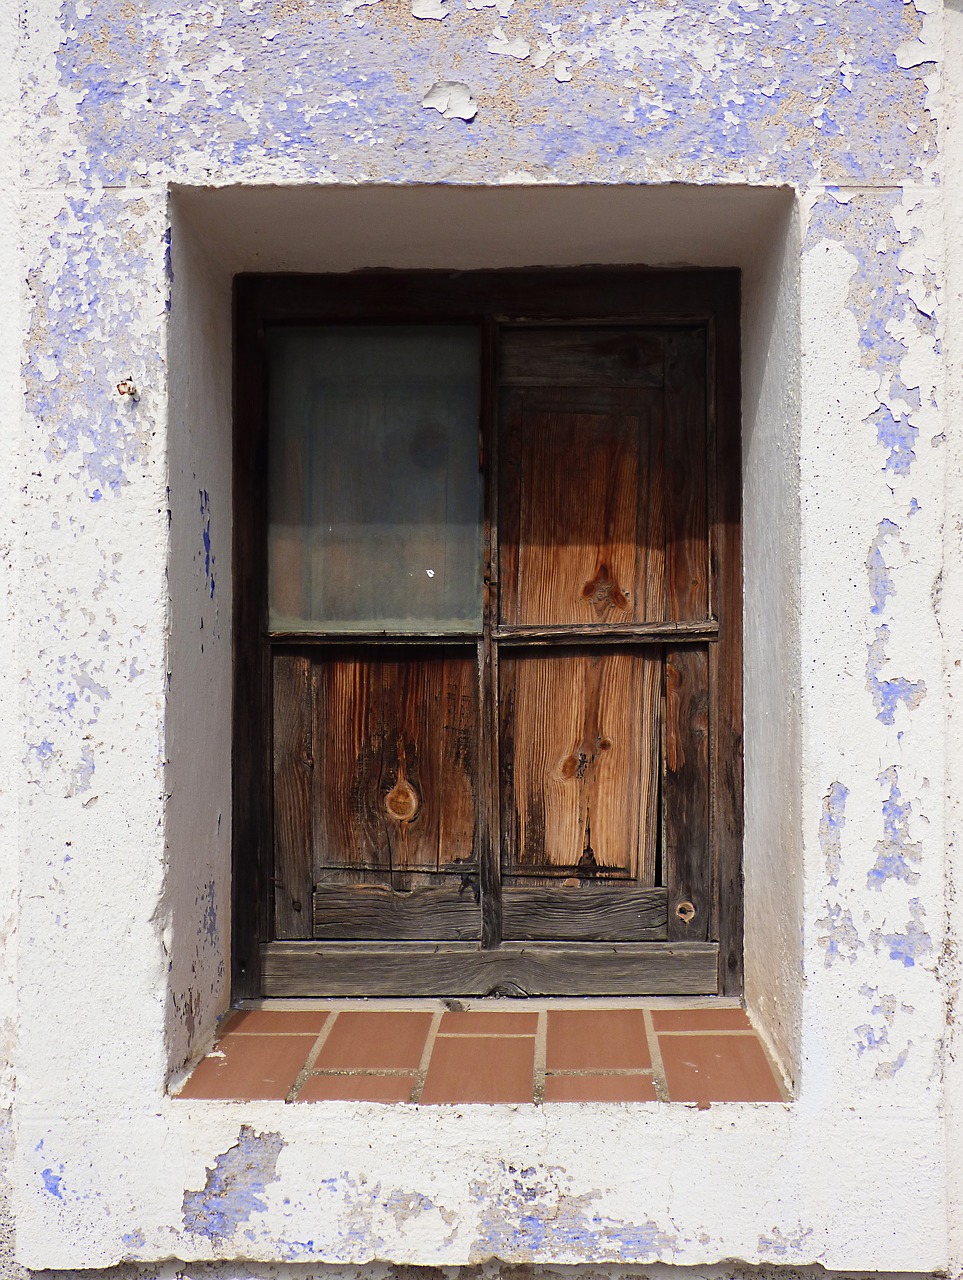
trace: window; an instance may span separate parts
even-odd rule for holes
[[[737,272],[572,271],[390,272],[321,277],[240,277],[237,282],[235,497],[235,983],[237,995],[620,994],[734,992],[741,982],[741,723]]]

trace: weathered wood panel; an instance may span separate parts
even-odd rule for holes
[[[314,937],[318,939],[379,939],[458,941],[477,940],[480,933],[480,912],[471,888],[420,888],[407,892],[397,892],[382,886],[343,888],[319,886],[314,895]]]
[[[601,996],[715,994],[718,989],[718,946],[714,944],[595,944],[508,943],[489,951],[470,944],[452,943],[440,948],[426,943],[375,944],[276,942],[261,948],[265,997],[350,996],[367,995],[381,997],[425,995],[452,996],[518,995]]]
[[[640,889],[621,885],[590,887],[583,883],[579,887],[557,888],[530,888],[506,887],[503,891],[503,934],[506,939],[602,942],[665,940],[667,915],[665,888]]]
[[[668,935],[670,939],[701,941],[709,937],[712,878],[709,836],[709,719],[708,658],[706,647],[669,650],[665,656],[665,698],[663,800],[663,850],[668,897]]]
[[[654,650],[555,649],[530,653],[509,650],[500,657],[502,871],[509,881],[516,869],[530,875],[542,868],[569,868],[573,878],[581,880],[612,874],[652,883],[657,835],[655,797],[658,786],[654,745],[658,739],[659,658]]]
[[[640,468],[641,439],[649,416],[636,404],[631,411],[613,402],[610,412],[582,412],[565,391],[547,389],[538,393],[514,392],[524,400],[519,431],[511,404],[505,410],[509,426],[502,444],[503,503],[500,513],[501,622],[538,625],[640,621],[644,607],[637,590],[640,574],[639,522],[646,486]]]
[[[477,685],[474,653],[431,651],[384,651],[369,657],[343,653],[319,659],[316,727],[317,757],[315,879],[371,880],[373,872],[396,891],[410,889],[419,871],[434,872],[456,860],[473,858],[475,827],[475,780],[478,737]]]
[[[605,387],[622,386],[661,387],[663,380],[663,343],[661,333],[594,326],[581,328],[566,327],[505,329],[501,339],[499,379],[503,385]]]
[[[664,461],[665,497],[666,557],[665,569],[667,617],[676,621],[707,617],[709,606],[709,566],[707,481],[706,362],[705,330],[698,328],[678,331],[666,337],[665,457]]]
[[[308,654],[287,652],[275,655],[273,666],[274,706],[274,744],[273,773],[274,785],[275,927],[278,938],[308,938],[312,936],[311,917],[313,825],[312,800],[314,761],[312,738],[312,685],[311,662]]]

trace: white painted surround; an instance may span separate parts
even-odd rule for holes
[[[955,1018],[961,966],[955,907],[963,783],[963,737],[955,707],[963,690],[963,168],[963,7],[960,0],[801,5],[838,82],[925,75],[942,154],[924,153],[914,98],[893,92],[871,127],[882,137],[889,115],[907,123],[900,149],[864,141],[865,97],[832,108],[863,150],[840,162],[829,131],[764,149],[741,133],[725,155],[714,133],[694,159],[641,145],[629,162],[599,151],[587,173],[571,141],[612,88],[589,40],[546,67],[552,93],[579,95],[566,139],[531,127],[527,169],[509,155],[520,129],[502,123],[489,153],[416,100],[406,116],[391,95],[407,93],[401,57],[383,107],[358,108],[322,156],[306,140],[270,154],[213,151],[222,134],[232,140],[280,74],[274,32],[311,7],[275,5],[242,57],[226,47],[234,9],[188,5],[188,16],[36,0],[20,21],[0,6],[0,45],[20,58],[0,81],[0,572],[5,602],[0,669],[0,932],[3,1099],[14,1107],[7,1197],[0,1192],[0,1273],[113,1267],[118,1278],[196,1276],[205,1261],[219,1278],[389,1280],[395,1266],[531,1265],[544,1275],[727,1279],[753,1268],[963,1275],[963,1084]],[[468,267],[611,262],[743,267],[747,1003],[794,1085],[791,1104],[388,1107],[382,1105],[180,1102],[168,1090],[205,1047],[229,999],[231,526],[231,275],[242,270],[347,270],[369,266]],[[715,74],[789,76],[776,44],[794,34],[800,5],[766,0],[773,46],[712,50],[633,9],[599,47],[625,57],[626,32],[642,29],[658,92],[672,90],[668,54],[704,68],[690,108],[715,103]],[[176,155],[142,144],[137,104],[175,76],[204,18],[204,64],[151,136],[175,124],[190,138]],[[79,89],[61,55],[88,21],[129,23],[90,44],[115,80],[89,62]],[[702,40],[754,11],[743,3],[690,5]],[[478,79],[475,27],[464,26],[463,74]],[[480,46],[509,82],[531,70]],[[495,90],[478,94],[480,125],[501,108]],[[131,134],[127,151],[108,142],[118,119]],[[444,74],[448,26],[432,26]],[[155,78],[139,74],[140,49],[151,48]],[[130,375],[140,398],[118,397],[115,384]],[[311,65],[335,66],[330,43]]]

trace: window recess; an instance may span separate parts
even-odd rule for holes
[[[237,281],[235,985],[245,995],[400,995],[732,993],[741,982],[741,744],[736,273],[658,273],[625,271],[399,273],[319,278],[242,277]]]

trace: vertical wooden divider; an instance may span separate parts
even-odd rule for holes
[[[278,652],[274,660],[274,825],[275,871],[275,924],[277,937],[284,939],[311,938],[313,930],[313,733],[312,661],[307,653]]]
[[[477,790],[478,837],[476,847],[478,859],[481,914],[481,946],[485,949],[497,948],[502,934],[501,876],[499,719],[498,704],[498,654],[491,633],[498,618],[500,583],[498,528],[498,486],[494,478],[498,475],[498,432],[496,428],[499,400],[497,393],[498,327],[494,319],[486,318],[482,325],[479,464],[484,476],[483,599],[484,622],[483,635],[477,645],[479,685],[479,786]]]
[[[665,657],[665,750],[663,768],[664,851],[668,904],[668,940],[704,941],[710,936],[712,877],[709,856],[709,739],[708,656],[706,646],[667,649]]]

